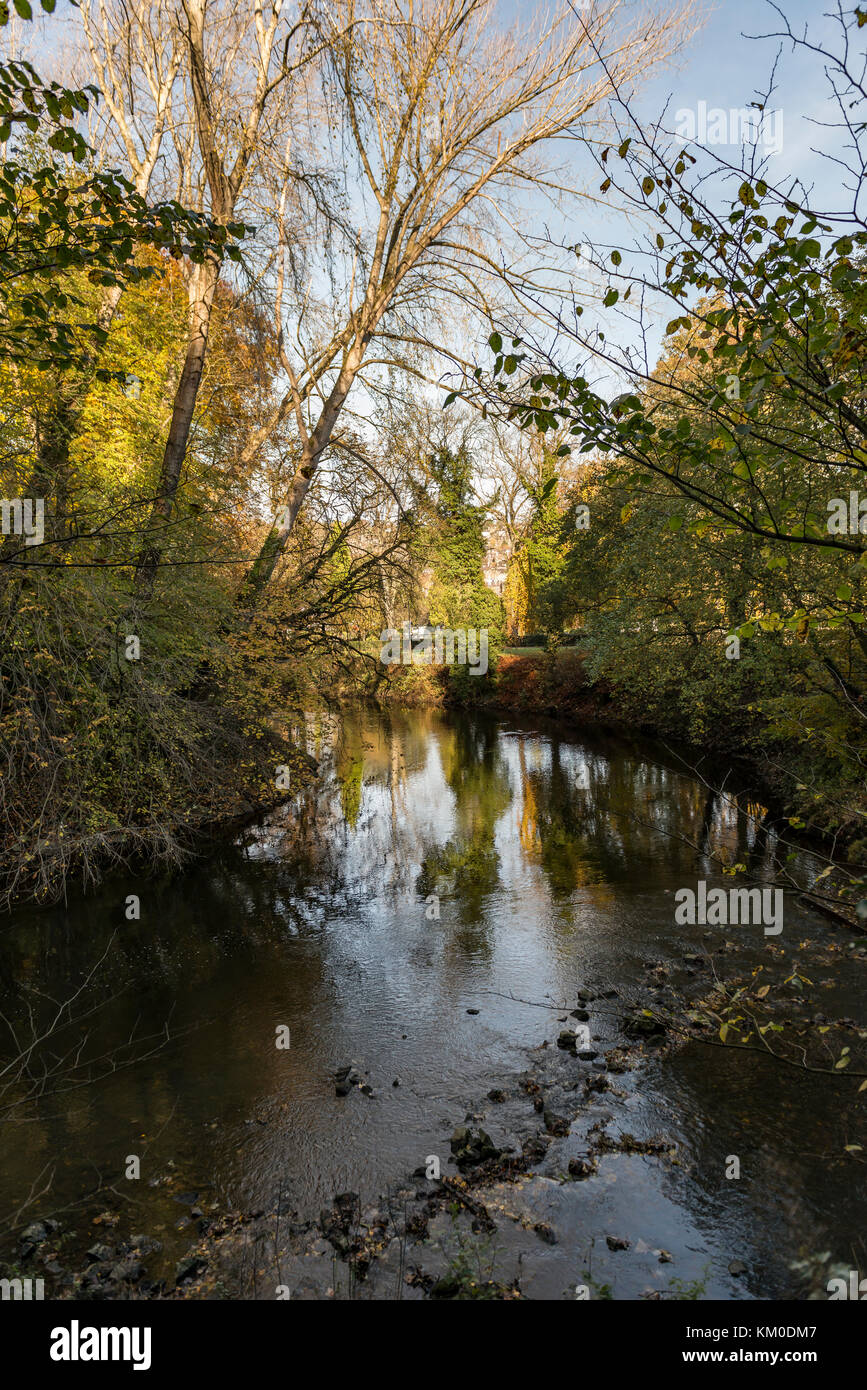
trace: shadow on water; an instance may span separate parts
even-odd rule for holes
[[[314,1212],[337,1191],[352,1189],[373,1198],[434,1153],[447,1153],[449,1132],[492,1086],[526,1068],[528,1051],[550,1036],[552,1014],[516,1000],[574,1006],[578,989],[614,987],[630,998],[647,990],[647,964],[674,960],[701,945],[702,929],[673,925],[673,892],[716,871],[704,854],[711,840],[760,876],[772,871],[778,845],[744,808],[721,805],[668,755],[612,737],[571,733],[549,726],[427,711],[309,717],[296,735],[321,762],[320,782],[203,864],[169,882],[119,881],[60,910],[19,912],[0,932],[3,1056],[25,1055],[1,1097],[0,1236],[51,1213],[71,1228],[119,1210],[122,1223],[184,1244],[185,1219],[165,1175],[180,1174],[199,1202],[266,1208],[280,1192],[302,1212]],[[704,1258],[738,1251],[757,1274],[751,1293],[765,1298],[786,1287],[788,1262],[803,1248],[865,1263],[852,1237],[865,1218],[864,1165],[851,1160],[853,1094],[771,1062],[694,1044],[648,1068],[627,1109],[635,1132],[672,1134],[682,1155],[675,1174],[637,1174],[637,1160],[622,1160],[617,1215],[653,1224],[656,1243]],[[793,903],[786,917],[786,941],[808,936],[821,947],[840,934]],[[375,1094],[336,1098],[332,1072],[351,1061],[368,1070]],[[842,958],[827,998],[843,1013],[859,1010],[853,964]],[[576,1249],[593,1228],[597,1198],[589,1186],[570,1219]],[[743,949],[760,961],[765,942],[745,927]],[[726,1158],[741,1156],[742,1181],[724,1180]],[[141,1158],[140,1181],[123,1176],[131,1154]],[[140,897],[140,920],[124,915],[129,894]],[[281,1025],[291,1030],[288,1050],[274,1044]],[[601,1034],[616,1028],[616,1002]]]

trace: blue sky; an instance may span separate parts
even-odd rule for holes
[[[764,89],[781,43],[778,39],[752,39],[747,35],[758,35],[783,28],[780,18],[765,0],[696,0],[705,22],[673,65],[641,87],[636,104],[643,117],[652,118],[668,103],[673,125],[675,111],[705,102],[708,108],[746,107]],[[773,159],[773,169],[800,175],[808,184],[813,183],[820,201],[830,208],[840,201],[839,177],[810,148],[822,144],[823,134],[805,118],[826,116],[825,86],[816,60],[784,43],[778,69],[778,88],[773,104],[783,112],[783,152]],[[62,57],[71,36],[68,26],[78,27],[72,9],[62,3],[47,22],[37,9],[37,24],[21,27],[32,51],[48,76],[56,55]],[[821,7],[804,0],[782,0],[782,7],[796,31],[807,25],[812,40],[833,37],[837,30],[828,17],[828,0]],[[545,8],[541,0],[502,0],[498,13],[507,24],[511,15],[526,22]],[[644,14],[649,8],[645,0],[636,0],[634,8]],[[856,0],[846,0],[846,11],[853,9]],[[862,48],[867,46],[867,29],[857,32],[865,36]]]
[[[702,99],[710,107],[745,106],[763,92],[782,41],[778,39],[752,39],[747,36],[783,30],[779,14],[764,0],[725,0],[706,11],[708,18],[682,58],[679,69],[660,76],[643,89],[639,104],[649,115],[659,111],[672,93],[671,112],[680,107],[693,107]],[[826,136],[806,119],[827,117],[826,89],[816,59],[784,42],[777,70],[778,88],[772,104],[783,113],[783,152],[774,158],[774,164],[815,184],[817,195],[832,202],[840,185],[825,161],[811,153],[811,146],[820,148]],[[796,33],[807,24],[811,41],[835,40],[838,30],[824,14],[831,6],[818,6],[806,0],[786,0],[782,7]]]
[[[711,146],[723,158],[739,163],[740,149],[737,133],[732,140],[730,111],[750,108],[750,103],[764,98],[776,60],[775,89],[767,108],[773,115],[769,132],[780,134],[780,150],[768,156],[767,181],[788,187],[793,175],[812,190],[811,205],[824,212],[845,211],[848,205],[839,168],[829,163],[818,151],[839,147],[839,135],[810,122],[838,119],[830,103],[820,58],[793,47],[791,39],[750,37],[783,32],[784,21],[767,0],[723,0],[715,5],[703,5],[704,23],[673,63],[641,86],[631,108],[646,124],[656,120],[667,107],[666,128],[674,130],[680,110],[697,113],[701,102],[709,119],[716,107],[726,112],[725,142]],[[605,204],[571,199],[557,216],[538,204],[538,216],[564,244],[594,244],[599,248],[626,247],[648,231],[633,215],[627,219],[614,203],[612,190]],[[609,342],[638,343],[631,312],[605,311],[598,302],[608,281],[592,275],[583,279],[579,271],[578,282],[586,308],[581,328],[605,327]],[[794,31],[801,35],[806,24],[809,40],[839,51],[840,26],[808,0],[783,0],[782,7]],[[582,148],[560,142],[558,154],[573,163],[588,191],[595,194],[602,179]],[[652,357],[661,349],[664,323],[672,316],[668,303],[648,304],[650,325],[648,341]],[[712,185],[711,201],[724,208],[735,201],[740,178],[732,186]],[[854,31],[853,43],[862,57],[867,46],[867,29]],[[528,19],[532,7],[519,1],[513,12]],[[847,10],[854,9],[855,0],[847,0]]]

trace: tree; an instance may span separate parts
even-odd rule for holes
[[[243,234],[243,225],[233,221],[259,142],[263,139],[266,114],[273,99],[291,75],[311,59],[303,50],[307,31],[306,6],[285,35],[281,51],[278,43],[284,0],[272,0],[267,18],[261,0],[252,0],[248,14],[239,13],[236,5],[209,8],[206,0],[181,0],[180,22],[183,35],[186,76],[197,140],[199,166],[202,171],[209,209],[223,236],[223,247],[215,247],[205,259],[191,267],[189,278],[189,334],[148,528],[148,537],[136,563],[136,586],[139,599],[150,596],[160,557],[159,533],[170,520],[183,465],[204,366],[214,298],[225,254],[236,260],[240,256],[228,238]],[[240,69],[231,81],[222,66],[225,46],[238,55]],[[289,49],[297,41],[300,54],[294,63],[289,63]],[[113,73],[106,67],[99,75],[116,83]],[[219,57],[208,46],[208,39],[220,48]],[[182,176],[190,177],[182,164]],[[176,116],[175,139],[179,139]]]
[[[859,534],[838,533],[828,527],[828,499],[863,481],[867,464],[865,289],[863,270],[867,231],[856,193],[851,208],[835,216],[814,211],[796,188],[772,187],[759,169],[757,146],[743,174],[736,204],[724,215],[712,199],[703,167],[689,180],[697,157],[686,148],[670,153],[659,130],[647,131],[636,124],[618,147],[602,151],[603,191],[618,187],[629,205],[655,220],[658,230],[639,251],[651,270],[624,265],[624,252],[616,248],[608,257],[606,307],[627,303],[634,288],[666,296],[678,311],[667,327],[672,353],[648,372],[595,333],[559,325],[585,355],[584,371],[537,370],[516,389],[499,384],[511,417],[545,431],[557,426],[580,438],[580,452],[617,452],[634,463],[636,485],[662,478],[698,507],[702,524],[726,533],[735,527],[775,546],[832,548],[859,559],[864,549]],[[821,53],[832,69],[845,117],[843,135],[855,141],[855,175],[860,174],[863,127],[852,110],[867,99],[847,54]],[[617,369],[626,389],[607,401],[589,383],[593,360]],[[498,348],[497,375],[529,360],[517,350],[505,367]],[[858,20],[840,16],[846,33]],[[616,159],[622,160],[623,179],[612,170]]]
[[[421,517],[420,542],[433,577],[427,598],[430,623],[451,628],[470,626],[476,628],[501,627],[500,603],[483,582],[482,568],[486,547],[485,532],[486,508],[476,502],[473,490],[471,456],[465,444],[456,450],[446,447],[437,449],[427,461],[426,507],[423,498],[419,498]]]
[[[0,343],[9,362],[36,365],[52,383],[42,414],[37,462],[27,489],[31,496],[54,499],[54,514],[48,528],[54,539],[62,540],[66,530],[69,480],[69,447],[90,382],[99,372],[98,361],[123,286],[156,273],[156,264],[136,252],[154,246],[196,264],[207,258],[216,232],[206,217],[187,212],[174,200],[151,206],[146,200],[147,180],[134,183],[117,171],[94,167],[93,151],[74,122],[91,111],[96,88],[75,88],[43,82],[29,62],[13,60],[0,66],[0,144],[5,152],[0,167]],[[0,559],[18,564],[34,559],[6,541]],[[102,288],[96,313],[81,286],[89,282]]]
[[[512,242],[513,200],[525,190],[544,196],[557,185],[538,160],[555,137],[590,138],[596,134],[597,110],[615,79],[626,80],[656,67],[680,42],[686,30],[684,10],[668,9],[647,24],[630,24],[618,3],[576,19],[569,6],[526,32],[497,30],[494,0],[379,0],[369,18],[350,0],[317,18],[317,32],[328,53],[324,79],[328,134],[342,134],[341,161],[351,161],[348,196],[326,216],[325,256],[316,263],[281,236],[281,268],[293,253],[301,302],[285,303],[283,270],[277,282],[275,324],[288,390],[247,444],[253,456],[288,416],[298,430],[299,462],[250,574],[243,601],[255,605],[282,553],[357,379],[375,393],[375,369],[397,364],[424,376],[425,357],[462,362],[444,316],[458,312],[487,321],[521,270],[490,253],[497,241]]]
[[[572,367],[516,341],[508,354],[494,337],[494,381],[469,382],[467,391],[543,437],[566,430],[580,454],[593,460],[592,531],[576,540],[564,577],[575,607],[586,607],[591,671],[612,681],[659,727],[697,739],[738,740],[762,757],[770,780],[818,824],[851,829],[863,820],[863,732],[867,678],[865,587],[867,560],[859,509],[867,464],[865,265],[867,227],[860,206],[864,91],[850,38],[862,19],[840,12],[841,52],[813,50],[827,69],[840,113],[839,140],[827,150],[837,167],[850,168],[851,203],[833,214],[817,207],[793,182],[772,184],[754,144],[739,168],[676,142],[659,125],[648,130],[623,111],[619,142],[600,154],[604,193],[619,189],[626,207],[651,220],[648,238],[595,256],[605,279],[603,304],[644,337],[644,352],[618,347],[610,331],[583,330],[584,304],[559,329],[580,360]],[[667,298],[675,308],[654,364],[644,309]],[[733,206],[725,188],[734,174],[739,191]],[[597,384],[602,371],[615,380],[614,392]]]

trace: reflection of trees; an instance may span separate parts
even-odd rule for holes
[[[580,886],[602,881],[604,877],[592,839],[588,834],[588,793],[581,789],[585,777],[576,777],[574,769],[566,769],[562,764],[560,743],[551,744],[549,768],[528,770],[522,741],[520,756],[524,801],[521,838],[526,854],[528,845],[538,845],[537,855],[553,896],[566,896]],[[597,770],[588,762],[583,770],[587,776],[593,776]]]
[[[510,803],[512,794],[506,765],[500,749],[498,730],[493,723],[462,718],[443,730],[440,740],[440,755],[445,779],[454,796],[454,831],[446,844],[432,847],[425,852],[417,885],[418,892],[425,896],[435,893],[456,898],[459,917],[464,925],[476,927],[482,920],[485,900],[496,888],[500,874],[499,856],[495,847],[496,824]],[[478,949],[479,943],[475,938],[466,944],[472,949]]]
[[[341,791],[341,802],[343,818],[350,828],[355,829],[361,802],[362,778],[364,762],[362,757],[356,756],[339,772]]]
[[[526,856],[539,861],[554,896],[566,896],[583,885],[634,879],[639,866],[682,874],[700,871],[699,855],[713,846],[756,869],[768,856],[768,836],[755,815],[763,810],[752,803],[722,802],[695,779],[659,761],[623,753],[622,748],[576,746],[554,740],[550,744],[548,765],[534,768],[527,764],[523,739],[518,750],[524,801],[519,835]]]

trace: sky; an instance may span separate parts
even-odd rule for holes
[[[648,125],[665,114],[665,128],[686,130],[719,156],[739,163],[743,131],[739,112],[765,97],[775,65],[774,90],[768,105],[762,148],[767,151],[767,182],[788,185],[795,176],[811,191],[811,205],[824,212],[844,212],[849,206],[840,169],[822,156],[822,149],[839,148],[839,137],[816,122],[837,120],[819,59],[780,37],[786,26],[778,10],[766,0],[698,0],[703,22],[679,56],[639,88],[630,107]],[[537,203],[539,231],[543,222],[559,242],[602,248],[628,247],[642,229],[633,215],[628,221],[613,204],[573,200],[559,217]],[[830,4],[820,7],[805,0],[782,0],[781,7],[794,31],[836,51],[840,48],[839,25],[832,20]],[[597,302],[586,308],[581,327],[603,326],[610,342],[638,341],[632,322],[617,309],[605,312],[599,303],[607,282],[591,274],[583,281],[578,281]],[[650,302],[648,343],[652,360],[662,347],[664,326],[673,313],[669,301]],[[595,166],[578,148],[561,141],[558,150],[584,176],[586,188],[595,193],[602,179]],[[724,209],[735,201],[740,176],[729,189],[718,185],[712,201]],[[526,0],[507,1],[518,21],[529,19],[535,5]],[[601,367],[603,395],[623,388]],[[855,32],[862,64],[867,47],[867,28]],[[854,9],[855,0],[847,0],[847,10]]]
[[[827,136],[809,120],[828,118],[824,81],[817,81],[817,63],[809,55],[793,50],[790,40],[748,37],[782,31],[784,26],[777,11],[765,0],[720,0],[714,7],[705,6],[706,20],[681,59],[680,70],[662,74],[644,88],[638,104],[651,115],[662,108],[671,94],[670,110],[695,107],[703,100],[709,108],[746,106],[765,92],[774,61],[780,53],[777,75],[778,88],[771,103],[782,114],[782,139],[780,152],[772,157],[772,168],[779,166],[815,185],[816,193],[832,206],[840,180],[812,150],[820,149]],[[827,17],[831,5],[818,6],[808,0],[785,0],[782,8],[796,33],[807,27],[811,41],[832,40],[838,29]]]
[[[825,211],[841,210],[846,202],[839,169],[821,157],[819,150],[830,143],[828,133],[813,122],[833,118],[819,62],[780,37],[761,37],[784,29],[780,13],[766,0],[696,0],[703,22],[678,58],[640,87],[633,107],[645,121],[656,120],[667,106],[667,127],[674,129],[684,112],[694,119],[698,139],[705,137],[722,156],[737,160],[741,134],[728,113],[742,109],[764,94],[776,59],[776,89],[770,103],[768,130],[772,146],[769,156],[769,182],[797,176],[813,191],[813,205]],[[598,203],[574,200],[557,216],[541,199],[528,207],[527,227],[531,232],[549,227],[556,239],[568,244],[628,245],[632,227],[621,214]],[[829,14],[830,3],[818,6],[808,0],[782,0],[782,8],[795,32],[807,31],[811,40],[838,46],[838,29]],[[54,55],[61,57],[72,36],[61,4],[49,22],[41,24],[43,39],[36,44],[40,66],[48,75]],[[559,142],[553,162],[575,161],[575,180],[595,192],[601,179],[585,150],[571,142]],[[545,7],[536,0],[500,0],[497,10],[502,22],[524,24]],[[596,298],[591,317],[622,342],[628,340],[630,329],[617,310],[606,314]],[[664,323],[671,314],[660,304],[650,339],[653,352],[661,346]],[[668,4],[667,0],[628,0],[641,14]],[[606,287],[597,280],[585,284],[585,294],[601,295]],[[867,48],[867,28],[855,32],[862,52]],[[571,0],[578,13],[583,0]],[[721,124],[714,112],[726,112]],[[855,0],[846,0],[847,9],[854,8]],[[485,360],[484,342],[478,360]]]
[[[769,0],[694,0],[703,22],[678,59],[639,88],[635,107],[645,119],[657,118],[667,105],[672,128],[679,110],[697,113],[702,102],[709,113],[716,109],[745,108],[764,91],[778,51],[777,89],[771,104],[780,125],[769,125],[768,133],[778,136],[779,150],[771,155],[771,171],[797,175],[814,188],[819,203],[828,210],[840,205],[842,195],[839,174],[815,152],[828,137],[811,121],[828,115],[825,87],[815,60],[781,39],[754,37],[782,30],[782,20]],[[37,13],[35,25],[18,25],[41,69],[49,76],[57,58],[62,60],[78,27],[72,7],[60,4],[49,20]],[[829,17],[830,1],[818,6],[808,0],[782,0],[781,6],[796,32],[807,27],[811,40],[832,38],[837,30]],[[502,23],[525,24],[549,7],[541,0],[501,0],[496,9]],[[667,0],[626,0],[627,7],[643,14],[665,7]],[[735,155],[735,144],[719,145],[721,154]],[[570,0],[578,15],[586,0]],[[846,10],[854,9],[855,0],[846,0]],[[867,28],[864,33],[863,49],[867,48]]]

